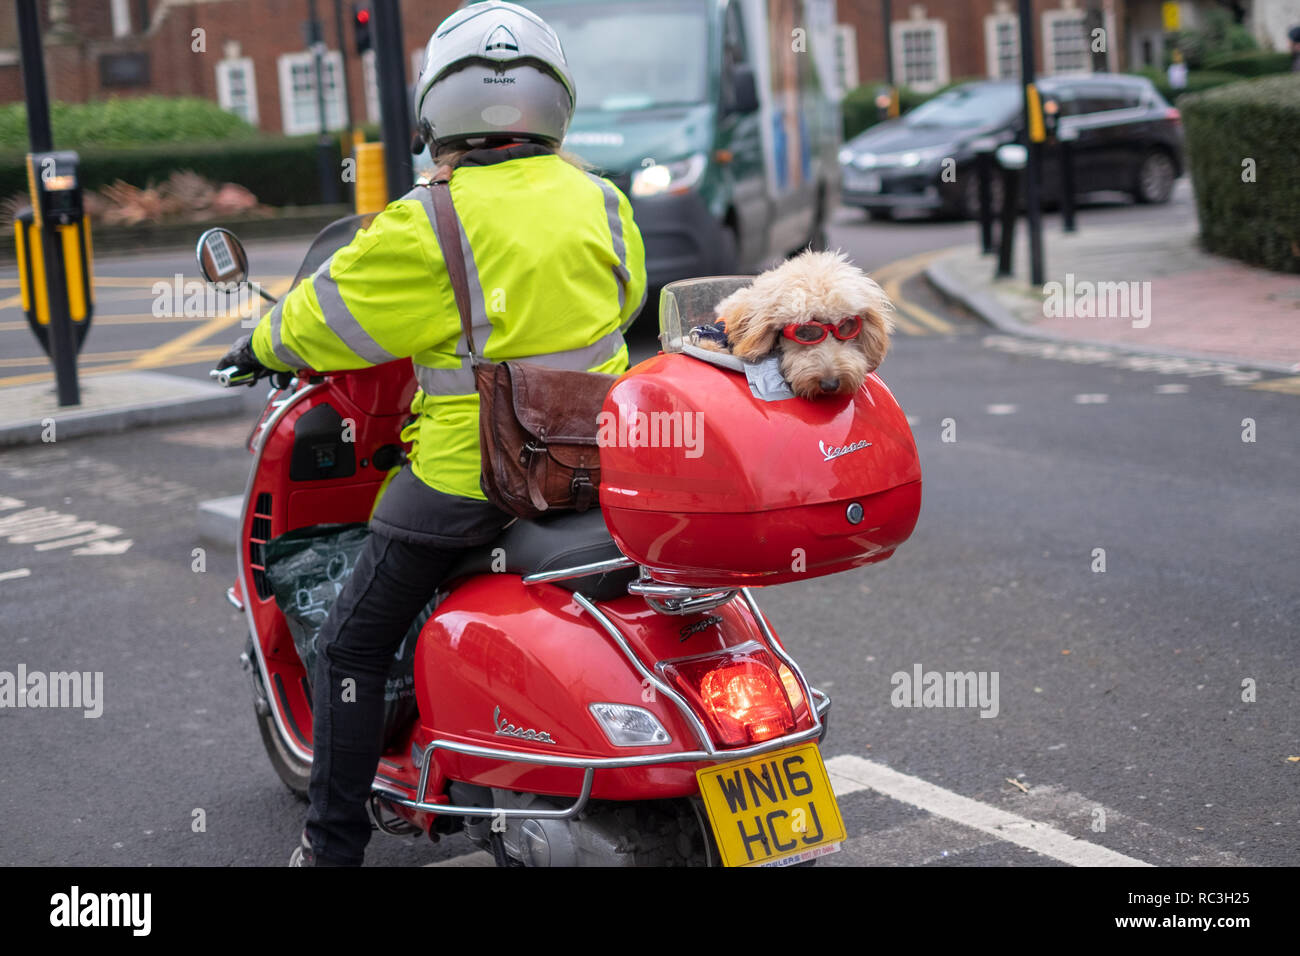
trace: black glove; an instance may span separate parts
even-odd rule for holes
[[[257,358],[251,344],[251,334],[242,337],[234,343],[225,355],[218,361],[216,366],[218,370],[233,366],[245,371],[268,371]]]

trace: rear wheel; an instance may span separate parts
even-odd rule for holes
[[[1146,204],[1159,204],[1167,202],[1170,198],[1176,176],[1176,171],[1172,158],[1162,150],[1152,150],[1145,155],[1139,164],[1135,176],[1135,197],[1138,202]]]
[[[255,717],[267,756],[279,777],[294,796],[307,803],[311,764],[298,758],[289,748],[284,740],[276,723],[261,675],[254,657],[254,649],[250,637],[245,653],[253,687]]]
[[[868,208],[866,211],[868,216],[871,221],[892,221],[894,218],[893,210],[888,208]]]

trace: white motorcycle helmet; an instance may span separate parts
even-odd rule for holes
[[[498,137],[536,141],[557,148],[563,140],[576,103],[574,85],[559,38],[551,27],[531,11],[512,3],[494,0],[468,5],[441,22],[427,45],[423,66],[415,88],[415,105],[420,133],[435,155],[440,148]]]

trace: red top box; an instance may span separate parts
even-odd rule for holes
[[[838,572],[888,558],[914,529],[920,509],[921,471],[910,426],[888,387],[873,373],[853,396],[767,401],[753,397],[745,374],[720,368],[685,354],[666,353],[638,364],[615,383],[604,403],[600,425],[601,509],[618,547],[661,582],[699,587],[731,587],[776,584]]]

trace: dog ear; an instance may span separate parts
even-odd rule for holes
[[[717,305],[717,313],[724,324],[733,354],[744,360],[753,362],[757,361],[772,351],[776,343],[776,331],[767,325],[763,316],[756,314],[761,301],[751,286],[737,290]]]
[[[895,307],[881,286],[863,272],[853,290],[857,313],[862,317],[862,328],[856,340],[874,370],[882,363],[889,349],[890,335],[896,327],[891,314]]]
[[[865,354],[872,371],[876,370],[883,361],[888,351],[890,343],[889,334],[893,327],[893,322],[888,316],[870,308],[862,313],[862,327],[855,341]]]

